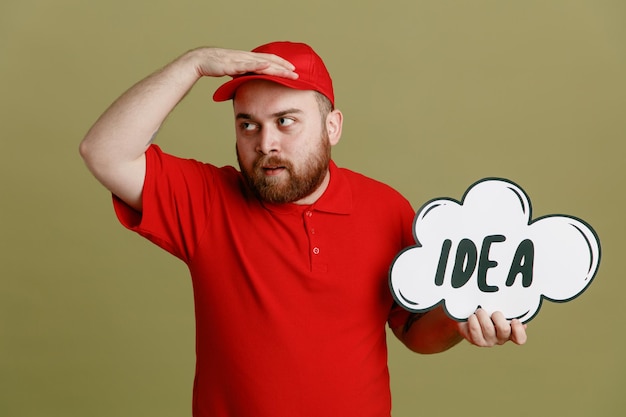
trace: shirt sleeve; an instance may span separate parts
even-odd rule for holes
[[[118,219],[123,226],[139,234],[187,263],[193,254],[196,244],[206,228],[207,216],[210,211],[210,206],[212,189],[210,172],[213,167],[194,160],[175,157],[165,153],[156,145],[151,145],[146,152],[146,173],[142,195],[142,212],[136,211],[114,195],[113,204]]]

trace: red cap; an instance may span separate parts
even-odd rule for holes
[[[216,102],[226,101],[233,98],[238,87],[247,81],[259,79],[272,81],[291,88],[301,90],[312,90],[317,91],[327,97],[334,106],[334,97],[332,80],[322,60],[312,48],[304,43],[282,42],[273,42],[254,48],[252,52],[268,53],[282,57],[295,66],[295,72],[300,76],[295,80],[277,76],[252,73],[237,75],[231,80],[224,84],[215,91],[213,98]]]

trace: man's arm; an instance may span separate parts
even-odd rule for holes
[[[488,347],[504,344],[509,340],[520,345],[526,343],[526,326],[518,320],[507,321],[501,312],[495,312],[490,316],[485,310],[479,309],[464,322],[457,322],[448,317],[441,306],[424,314],[411,316],[405,325],[393,329],[394,334],[410,349],[416,352],[426,354],[442,352],[454,346],[464,339],[477,346]]]
[[[80,144],[80,153],[92,174],[110,191],[135,209],[141,211],[141,198],[145,173],[145,152],[165,119],[190,90],[200,77],[207,76],[217,77],[252,72],[271,74],[297,79],[293,66],[282,58],[272,55],[215,48],[199,48],[188,52],[163,68],[134,85],[120,97],[105,111],[91,128]]]

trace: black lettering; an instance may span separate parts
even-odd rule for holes
[[[447,239],[443,241],[441,253],[435,277],[435,285],[439,286],[443,285],[445,272],[448,260],[448,258],[451,246],[451,240]]]
[[[499,242],[503,242],[507,239],[502,235],[491,235],[485,237],[482,244],[479,263],[478,266],[478,275],[477,280],[479,289],[483,292],[496,292],[500,289],[496,286],[487,284],[487,272],[489,268],[493,268],[497,266],[499,262],[489,259],[489,252],[492,243]]]
[[[477,260],[477,251],[476,247],[472,241],[468,239],[462,239],[457,248],[455,262],[452,274],[451,283],[453,288],[460,288],[468,282],[475,269]]]
[[[522,274],[522,286],[526,288],[532,285],[533,276],[534,254],[534,245],[532,241],[528,239],[524,239],[519,245],[515,253],[507,279],[505,284],[509,287],[513,285],[516,279],[518,274]]]

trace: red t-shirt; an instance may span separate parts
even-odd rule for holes
[[[402,249],[414,243],[412,232],[413,210],[408,201],[390,187],[331,163],[329,188],[312,207],[291,204],[277,205],[262,203],[251,193],[239,172],[232,167],[218,167],[165,154],[155,145],[146,152],[147,170],[143,193],[143,213],[138,213],[114,198],[116,212],[122,224],[144,236],[184,261],[190,269],[195,299],[197,360],[192,413],[196,417],[220,417],[389,416],[391,407],[385,328],[386,321],[393,327],[403,324],[408,314],[394,306],[388,285],[388,271],[393,258]]]

